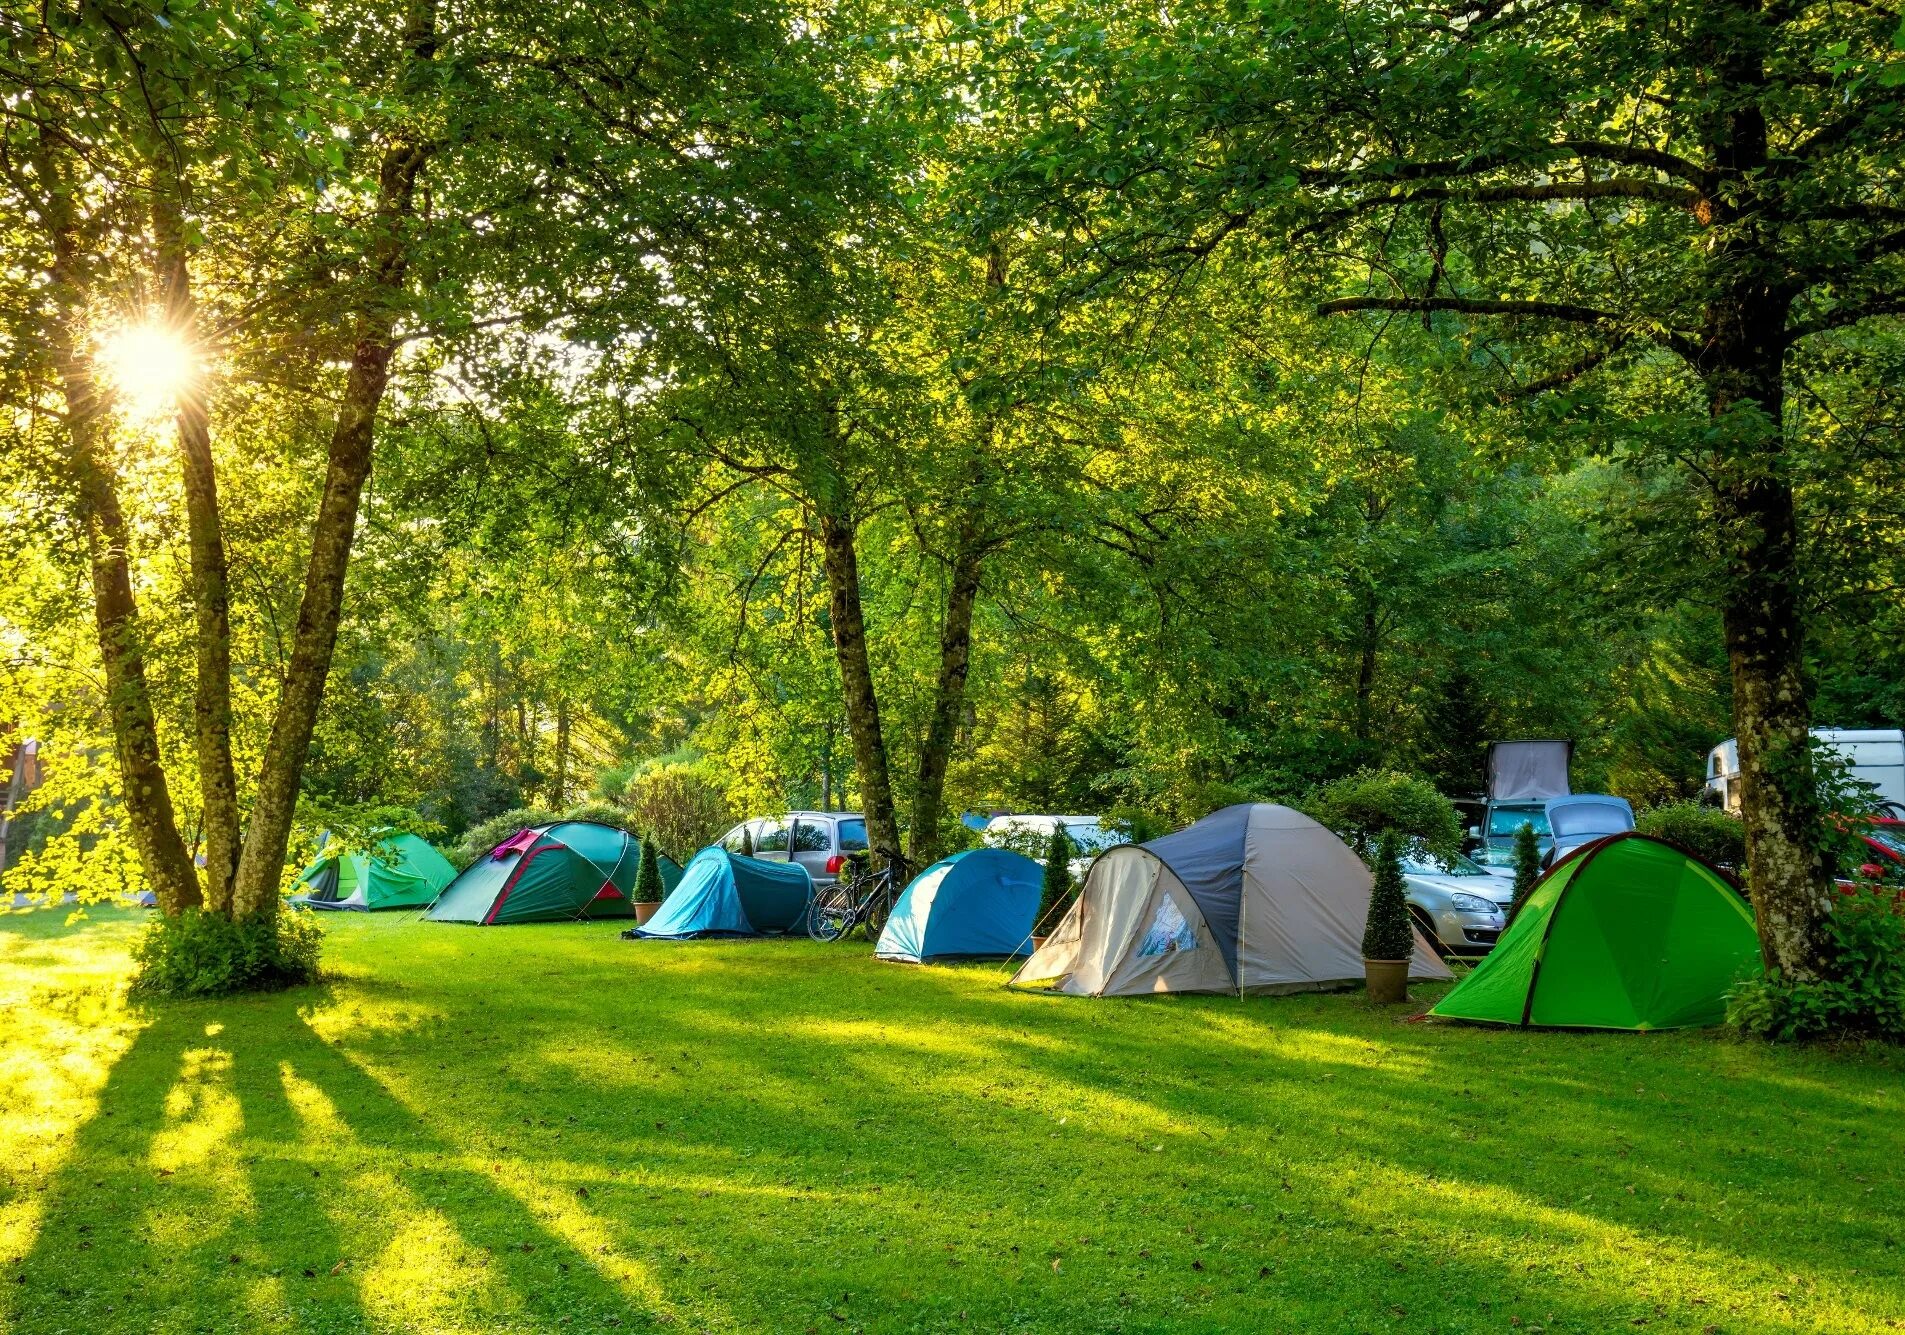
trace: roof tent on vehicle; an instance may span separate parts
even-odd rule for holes
[[[1724,1019],[1726,993],[1738,981],[1759,975],[1762,967],[1752,910],[1723,874],[1686,851],[1660,840],[1630,831],[1590,843],[1554,867],[1539,882],[1492,952],[1428,1014],[1437,1017],[1507,1025],[1632,1030],[1653,1030],[1713,1025]]]
[[[1361,946],[1372,883],[1371,873],[1352,850],[1323,826],[1288,807],[1246,803],[1221,810],[1176,833],[1146,844],[1114,847],[1096,858],[1079,898],[1050,938],[1018,971],[1012,984],[1077,995],[1131,995],[1156,992],[1290,992],[1327,989],[1363,982]],[[1418,933],[1410,976],[1419,980],[1447,980],[1451,973]]]
[[[1486,754],[1487,797],[1492,800],[1543,799],[1568,795],[1571,791],[1570,776],[1572,741],[1558,739],[1491,742]]]
[[[345,852],[342,848],[322,854],[298,875],[300,890],[289,902],[312,909],[369,911],[428,907],[456,877],[455,868],[433,846],[412,833],[379,835],[372,851]]]
[[[639,862],[640,842],[617,827],[587,821],[567,821],[526,829],[502,842],[455,878],[425,916],[432,921],[489,925],[635,916],[631,895]],[[665,888],[681,880],[681,868],[664,854],[657,859]]]
[[[1042,893],[1043,870],[1039,864],[1015,851],[975,847],[931,864],[911,881],[899,897],[876,945],[876,957],[889,961],[919,963],[945,959],[1005,959],[1028,953]]]
[[[814,887],[808,871],[798,863],[775,862],[745,857],[714,845],[703,849],[693,857],[656,915],[636,933],[645,938],[684,939],[711,936],[750,936],[787,934],[805,930]]]

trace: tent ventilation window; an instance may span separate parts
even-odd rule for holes
[[[1167,891],[1163,897],[1154,919],[1136,953],[1141,956],[1158,956],[1196,948],[1195,935],[1177,904]]]

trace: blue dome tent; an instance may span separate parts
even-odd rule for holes
[[[1012,851],[979,847],[959,853],[930,865],[911,881],[900,896],[875,949],[877,958],[914,964],[944,959],[1005,959],[1028,953],[1042,892],[1043,869],[1031,859]]]
[[[814,887],[806,869],[798,863],[773,862],[741,856],[716,846],[700,850],[684,869],[680,881],[648,924],[636,931],[643,938],[684,939],[708,936],[748,936],[804,932]]]

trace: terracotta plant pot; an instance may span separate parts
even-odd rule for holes
[[[1401,1003],[1407,1000],[1408,960],[1374,960],[1364,959],[1368,999],[1377,1004],[1387,1005]]]
[[[660,902],[639,902],[634,905],[637,925],[642,926],[647,924],[655,915],[661,906]]]
[[[1034,935],[1030,938],[1034,952],[1042,948],[1048,939],[1048,936]]]

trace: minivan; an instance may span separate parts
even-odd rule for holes
[[[718,841],[722,847],[734,853],[742,852],[744,831],[751,835],[754,856],[769,861],[795,861],[806,868],[816,887],[830,885],[844,873],[850,877],[849,860],[868,851],[866,821],[861,813],[796,811],[777,817],[756,818],[736,825]]]

